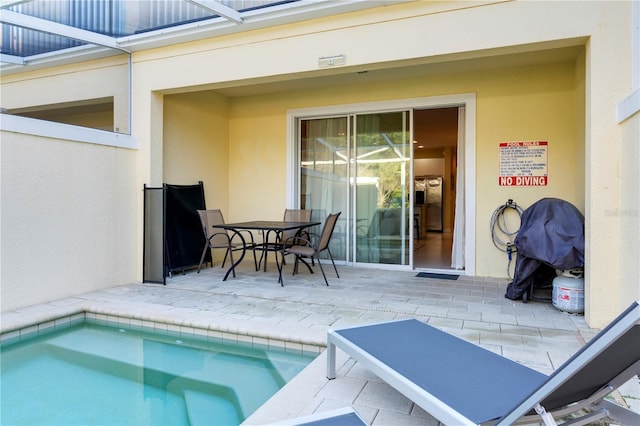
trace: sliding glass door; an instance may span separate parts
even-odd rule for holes
[[[360,115],[355,115],[354,142],[352,159],[353,169],[352,189],[354,212],[357,226],[354,233],[356,262],[394,264],[405,265],[409,263],[409,231],[410,225],[407,219],[410,212],[409,205],[410,160],[409,127],[409,111],[403,111]]]
[[[340,216],[331,241],[330,250],[335,260],[347,260],[347,250],[348,244],[347,237],[348,197],[348,170],[349,122],[347,116],[338,117],[300,120],[299,127],[300,207],[307,209],[313,209],[312,218],[323,222],[329,213],[342,212]]]
[[[359,114],[299,120],[300,207],[314,210],[314,218],[323,220],[328,213],[341,211],[342,215],[334,233],[331,248],[334,258],[350,262],[381,263],[404,265],[409,264],[410,226],[409,216],[410,148],[410,111],[395,111],[381,113]]]

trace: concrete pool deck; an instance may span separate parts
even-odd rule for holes
[[[340,278],[336,278],[330,266],[326,270],[330,285],[326,287],[320,273],[310,274],[304,269],[298,276],[291,276],[291,265],[285,266],[284,287],[278,285],[275,265],[270,263],[268,273],[254,271],[250,262],[244,262],[237,270],[237,277],[222,281],[225,270],[219,267],[205,268],[199,275],[193,270],[168,278],[166,286],[155,284],[133,284],[92,292],[2,314],[1,331],[5,336],[25,327],[82,311],[131,318],[141,325],[146,321],[160,321],[174,326],[216,330],[230,336],[258,336],[258,342],[285,341],[292,350],[316,349],[325,345],[327,329],[413,317],[549,375],[598,332],[586,325],[583,316],[570,314],[555,309],[550,303],[513,301],[504,298],[507,280],[460,276],[459,280],[444,280],[416,277],[416,271],[395,271],[339,266]],[[369,425],[436,425],[438,421],[338,350],[338,377],[330,382],[325,376],[326,360],[323,353],[306,369],[244,422],[248,425],[276,423],[280,420],[351,405]],[[616,394],[616,400],[640,412],[640,385],[637,376]]]

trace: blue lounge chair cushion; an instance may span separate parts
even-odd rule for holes
[[[277,426],[368,426],[355,411],[350,406],[338,409],[316,413],[310,415],[282,421],[277,423]]]

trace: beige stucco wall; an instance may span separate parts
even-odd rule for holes
[[[163,145],[163,182],[171,184],[188,185],[203,181],[207,208],[220,208],[228,217],[229,169],[229,135],[228,98],[210,91],[165,96],[164,100]]]
[[[297,94],[283,93],[231,99],[229,138],[230,185],[229,212],[241,220],[254,204],[273,206],[262,212],[276,216],[286,201],[284,192],[272,194],[258,193],[253,201],[246,197],[247,191],[255,191],[255,182],[284,185],[287,176],[281,161],[286,154],[283,138],[284,120],[279,119],[284,109],[343,102],[366,101],[417,96],[416,86],[433,84],[425,93],[432,95],[473,91],[478,93],[477,114],[478,166],[477,229],[482,230],[494,207],[512,197],[525,206],[543,195],[559,196],[577,204],[587,217],[587,275],[586,280],[587,320],[594,326],[602,326],[638,294],[619,285],[624,238],[610,238],[621,231],[621,217],[611,217],[610,206],[621,206],[622,186],[618,168],[632,165],[620,156],[625,136],[615,119],[616,104],[631,93],[631,40],[630,3],[621,2],[530,2],[518,1],[466,8],[462,3],[412,3],[284,26],[134,54],[134,76],[153,76],[134,88],[134,108],[143,112],[134,123],[134,133],[141,136],[142,156],[152,155],[163,140],[149,137],[157,116],[147,107],[149,94],[185,90],[225,88],[250,83],[289,81],[294,93],[296,79],[354,72],[365,69],[372,71],[404,65],[433,63],[433,70],[442,69],[448,76],[429,75],[424,82],[376,84],[357,93],[348,86],[331,85]],[[538,139],[550,141],[550,186],[541,190],[496,188],[497,142],[514,139]],[[524,82],[511,73],[517,68],[465,74],[465,59],[486,58],[507,64],[520,53],[566,46],[583,46],[586,53],[573,63],[537,70],[533,67]],[[488,232],[477,234],[477,275],[497,275],[504,262],[500,254],[491,253]],[[338,53],[346,54],[347,67],[318,70],[317,58]],[[254,168],[258,157],[266,167]],[[638,200],[637,191],[624,195]],[[159,174],[150,161],[151,175]],[[474,28],[470,37],[463,28]],[[248,123],[262,131],[253,132]],[[524,93],[527,87],[538,92]]]
[[[139,261],[136,243],[137,194],[142,191],[135,187],[135,163],[136,151],[131,150],[2,131],[0,135],[1,181],[1,260],[0,283],[2,312],[93,290],[134,282]]]
[[[231,219],[249,218],[258,205],[265,216],[279,217],[285,204],[286,169],[285,110],[301,107],[473,92],[477,93],[477,269],[476,274],[503,276],[504,257],[492,247],[485,225],[494,207],[512,197],[525,206],[543,195],[557,196],[574,202],[587,216],[586,318],[591,326],[601,327],[632,300],[638,298],[640,275],[636,259],[640,258],[637,237],[640,196],[638,192],[638,114],[620,125],[615,118],[616,104],[631,93],[631,2],[499,2],[494,4],[424,1],[379,8],[134,53],[132,74],[133,134],[141,144],[134,160],[126,157],[134,172],[132,186],[136,195],[135,229],[141,230],[142,184],[156,186],[164,181],[204,179],[208,204],[219,204]],[[114,58],[2,79],[2,100],[34,97],[51,103],[71,101],[80,96],[93,97],[116,96],[122,106],[126,60],[110,65]],[[513,139],[542,139],[550,142],[550,186],[537,190],[497,188],[497,143]],[[584,49],[574,60],[546,61],[519,67],[517,60],[522,53],[577,46]],[[264,95],[250,92],[225,98],[222,89],[266,83],[280,88]],[[318,57],[345,53],[347,66],[318,69]],[[361,83],[353,78],[361,70],[386,73],[385,81]],[[394,79],[394,68],[420,65],[423,74]],[[138,230],[134,261],[141,279],[142,234]],[[96,81],[116,82],[103,92]],[[340,80],[307,80],[302,89],[301,78],[321,79],[334,77]],[[193,170],[183,168],[182,161],[193,161]],[[217,91],[185,96],[180,92]],[[54,88],[50,95],[42,88]]]
[[[83,101],[98,99],[113,99],[114,107],[112,122],[114,132],[129,134],[129,74],[128,55],[123,54],[118,56],[76,64],[61,66],[28,72],[1,76],[1,89],[0,106],[7,110],[37,107],[75,105],[81,105]],[[78,116],[60,121],[78,125],[103,124],[105,120],[100,117],[89,117]]]
[[[629,300],[640,300],[640,239],[640,142],[640,112],[636,114],[621,124],[622,137],[619,143],[621,151],[620,177],[622,198],[619,207],[611,206],[607,214],[620,217],[619,244],[622,250],[620,264],[620,290],[617,295],[619,306],[629,305]]]
[[[576,138],[577,121],[583,123],[582,117],[576,117],[575,68],[580,66],[574,61],[565,62],[494,70],[435,75],[368,84],[354,84],[344,87],[293,91],[264,96],[254,96],[231,99],[229,112],[228,185],[229,216],[233,220],[254,220],[258,210],[262,218],[277,219],[286,206],[286,112],[291,106],[306,107],[341,104],[352,104],[369,100],[382,100],[424,97],[446,94],[475,92],[477,97],[477,113],[479,117],[477,128],[477,186],[477,220],[476,275],[506,278],[506,255],[494,248],[488,228],[493,210],[511,197],[524,208],[543,197],[557,197],[572,202],[583,212],[584,175],[576,174],[576,163],[584,163],[582,141]],[[544,187],[498,187],[498,143],[511,140],[549,140],[549,185]],[[208,174],[207,165],[211,160],[208,150],[216,145],[215,138],[207,136],[200,138],[194,135],[194,124],[178,112],[174,118],[165,101],[164,121],[173,123],[172,129],[180,123],[182,130],[173,138],[164,140],[165,152],[183,151],[182,155],[164,161],[165,177],[190,172],[193,182]],[[199,111],[205,117],[210,107],[206,98],[184,97],[193,103],[185,111]],[[227,150],[220,150],[216,157],[224,157]],[[173,161],[182,158],[189,162]]]

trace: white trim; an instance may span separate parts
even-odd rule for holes
[[[632,43],[632,87],[636,90],[640,89],[640,1],[637,0],[632,2]]]
[[[632,94],[617,104],[616,113],[617,122],[621,123],[636,113],[640,112],[640,1],[632,1],[632,28],[631,32],[632,42],[632,62],[631,66],[632,70],[632,89],[634,90]]]
[[[20,65],[24,65],[26,62],[24,58],[18,56],[0,53],[0,62]]]
[[[636,89],[631,95],[622,101],[618,103],[616,111],[617,122],[620,123],[624,121],[636,113],[640,112],[640,89]]]
[[[286,197],[286,206],[291,206],[293,209],[297,204],[294,195],[296,194],[299,187],[299,179],[296,168],[297,149],[296,139],[297,141],[296,126],[297,115],[291,114],[287,110],[286,143]]]
[[[29,118],[6,114],[0,114],[0,130],[4,131],[58,139],[77,142],[88,143],[130,149],[139,149],[139,144],[137,139],[129,135],[121,134],[100,130],[77,126]]]
[[[465,192],[465,275],[475,275],[476,265],[476,254],[475,250],[476,244],[476,145],[476,98],[475,93],[467,95],[465,106]]]
[[[70,48],[29,56],[24,58],[24,64],[2,63],[0,70],[3,76],[25,71],[26,69],[33,70],[56,66],[109,57],[124,54],[122,51],[100,46],[90,44],[86,44]]]
[[[287,110],[286,153],[286,160],[287,180],[286,195],[287,205],[293,205],[294,195],[296,190],[294,177],[296,172],[295,155],[294,156],[296,119],[301,118],[358,113],[379,112],[387,110],[437,108],[452,106],[465,106],[466,110],[465,129],[465,159],[466,167],[465,190],[465,223],[465,269],[455,271],[467,275],[475,275],[476,219],[476,189],[475,185],[476,169],[476,93],[465,93],[461,94],[427,97],[336,105],[293,109]]]

